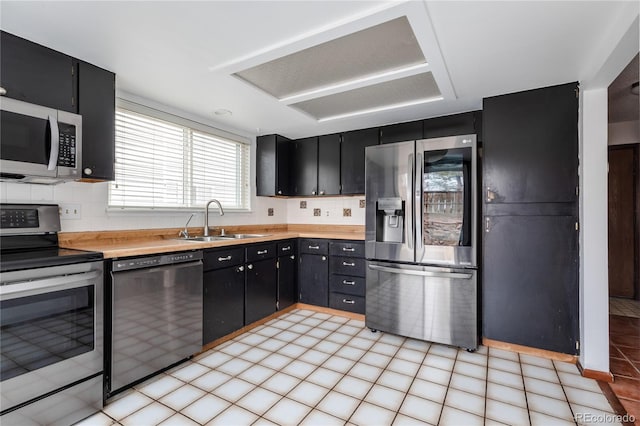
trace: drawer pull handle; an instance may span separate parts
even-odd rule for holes
[[[232,257],[233,256],[229,255],[225,257],[218,257],[218,261],[228,261],[232,259]]]
[[[267,254],[268,252],[268,250],[266,249],[264,250],[258,250],[257,253],[259,255]]]
[[[318,246],[310,246],[312,245],[308,246],[309,249],[318,250],[321,248]]]
[[[284,247],[283,246],[282,251],[289,251],[291,248],[291,246],[286,246],[288,247]]]
[[[355,265],[355,263],[353,262],[343,262],[345,261],[342,262],[343,266],[347,266],[354,267]]]
[[[341,301],[346,304],[355,304],[355,301],[354,300],[344,299]]]
[[[355,281],[351,281],[343,280],[343,284],[352,286],[355,285]]]
[[[342,251],[349,252],[354,252],[355,250],[355,248],[351,247],[344,247],[343,246]]]

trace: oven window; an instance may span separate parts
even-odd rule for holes
[[[0,131],[1,141],[1,155],[3,160],[8,160],[39,164],[48,164],[48,158],[51,143],[49,133],[49,127],[48,120],[44,119],[36,118],[7,111],[0,111],[1,125]]]
[[[1,381],[56,363],[93,350],[95,342],[94,325],[94,286],[88,286],[8,300],[0,302],[0,344],[1,350],[0,377]]]
[[[451,246],[471,246],[471,184],[470,180],[471,162],[471,148],[452,149],[424,152],[423,195],[423,244],[428,245]]]

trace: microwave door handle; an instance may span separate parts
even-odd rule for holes
[[[59,130],[58,125],[57,118],[50,115],[48,117],[50,133],[51,142],[51,146],[48,166],[47,169],[51,171],[56,170],[59,151]]]
[[[61,276],[48,277],[40,279],[0,283],[0,301],[42,294],[49,292],[70,289],[92,285],[92,281],[101,277],[101,271],[86,272]]]
[[[413,198],[413,180],[415,164],[414,158],[414,154],[410,154],[408,158],[408,168],[407,191],[407,197],[405,203],[405,239],[409,249],[414,249],[414,221],[413,208],[411,202]]]

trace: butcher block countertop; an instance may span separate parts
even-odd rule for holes
[[[342,225],[293,225],[280,224],[276,225],[258,225],[224,226],[226,234],[263,234],[265,237],[258,237],[206,242],[187,241],[179,240],[178,234],[183,228],[85,232],[73,232],[59,233],[59,246],[66,248],[102,252],[105,258],[114,258],[213,248],[235,245],[274,241],[293,238],[311,238],[357,240],[364,240],[364,226]],[[189,235],[203,235],[202,227],[189,228]],[[219,235],[219,229],[211,229],[211,235]]]

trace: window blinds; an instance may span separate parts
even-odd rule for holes
[[[109,206],[124,208],[156,208],[161,209],[202,207],[209,199],[216,198],[228,209],[249,209],[249,148],[247,144],[158,119],[124,109],[118,108],[116,112],[115,179],[110,185]]]

